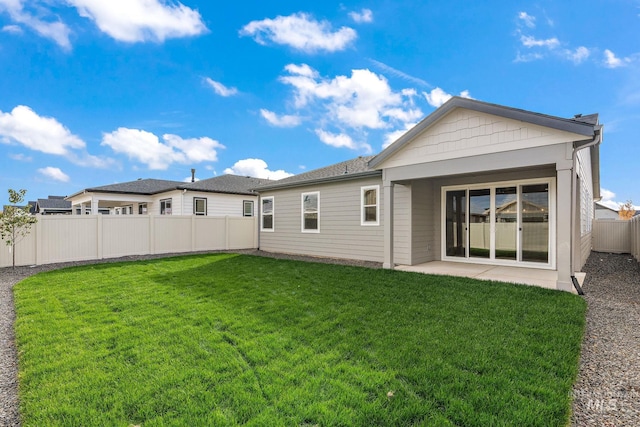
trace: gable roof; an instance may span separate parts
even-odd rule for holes
[[[39,212],[45,210],[63,211],[67,211],[71,212],[71,202],[64,199],[64,196],[50,196],[46,199],[38,199],[37,202],[36,208]]]
[[[354,179],[369,176],[381,175],[381,171],[376,170],[369,167],[369,162],[375,156],[361,156],[354,159],[341,162],[328,166],[286,178],[254,188],[259,192],[264,190],[298,186],[335,181]]]
[[[578,134],[587,137],[593,137],[598,126],[598,114],[580,115],[571,119],[567,119],[485,102],[461,97],[453,97],[408,131],[370,161],[369,166],[374,168],[398,151],[422,132],[443,117],[456,108],[462,108],[488,114],[533,124],[545,127]]]

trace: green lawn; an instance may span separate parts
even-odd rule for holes
[[[44,273],[25,280],[14,287],[17,311],[16,331],[19,354],[20,409],[24,426],[64,425],[69,426],[213,426],[235,425],[270,426],[530,425],[549,426],[568,424],[571,386],[576,376],[585,312],[585,301],[574,295],[537,288],[466,279],[225,254],[180,257],[142,262],[85,266]]]

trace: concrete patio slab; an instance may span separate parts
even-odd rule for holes
[[[555,270],[549,270],[521,267],[499,266],[482,264],[464,263],[440,261],[433,261],[431,262],[411,266],[401,265],[396,266],[397,270],[423,273],[426,274],[447,275],[474,278],[482,280],[490,280],[513,283],[537,286],[550,289],[556,289],[557,273]]]

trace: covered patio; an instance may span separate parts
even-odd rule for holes
[[[399,265],[394,268],[397,270],[422,273],[424,274],[445,275],[472,278],[482,280],[489,280],[520,284],[535,286],[551,289],[557,289],[556,285],[558,276],[557,270],[547,270],[534,268],[503,266],[484,264],[477,264],[465,262],[437,261],[432,261],[415,265]],[[576,276],[581,286],[585,277],[585,273],[576,273]],[[573,293],[577,293],[575,289],[571,288]]]

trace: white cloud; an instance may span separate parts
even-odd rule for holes
[[[319,76],[318,72],[306,64],[297,65],[295,64],[289,64],[285,66],[285,70],[291,74],[298,75],[311,78],[315,78]]]
[[[226,97],[232,96],[237,94],[238,92],[237,88],[233,87],[228,87],[219,82],[215,81],[208,77],[207,76],[204,80],[206,84],[208,84],[215,92],[217,94],[221,96]]]
[[[66,0],[70,4],[76,7],[80,15],[95,22],[100,30],[116,40],[131,43],[136,42],[153,41],[162,42],[167,39],[194,36],[201,34],[207,31],[199,12],[184,5],[180,2],[160,0]]]
[[[25,154],[19,153],[17,154],[10,154],[9,157],[14,160],[19,161],[31,162],[33,159],[32,157],[24,155]]]
[[[384,77],[363,68],[363,70],[352,70],[351,76],[338,76],[332,79],[325,79],[318,77],[314,74],[293,74],[286,76],[282,76],[280,80],[284,83],[291,85],[294,89],[295,105],[299,108],[307,106],[311,102],[318,101],[322,103],[330,119],[348,127],[377,129],[384,128],[388,126],[384,119],[384,111],[390,111],[395,107],[402,108],[404,99],[402,93],[394,92]],[[288,71],[292,71],[291,66]]]
[[[528,48],[537,47],[545,47],[549,49],[553,49],[559,46],[560,44],[559,40],[555,37],[547,39],[536,39],[532,36],[528,36],[522,35],[521,38],[522,45]]]
[[[269,42],[277,44],[290,46],[294,49],[309,53],[320,51],[326,51],[331,52],[343,50],[357,37],[356,31],[348,27],[343,27],[333,32],[332,25],[327,21],[317,21],[307,13],[296,13],[289,16],[278,16],[272,20],[268,18],[258,21],[253,21],[244,26],[240,31],[240,36],[252,36],[257,43],[265,45]]]
[[[321,129],[316,129],[315,132],[316,134],[322,142],[328,145],[339,148],[344,147],[353,149],[357,149],[357,145],[351,138],[351,137],[345,134],[335,134],[325,131]]]
[[[522,22],[525,25],[530,28],[535,28],[536,23],[535,25],[536,20],[535,16],[530,15],[523,11],[518,13],[518,17]]]
[[[565,54],[567,58],[576,64],[580,64],[590,56],[590,50],[584,46],[580,46],[574,51],[566,50]]]
[[[625,65],[629,62],[629,58],[618,58],[610,49],[604,49],[604,63],[607,68],[617,68]]]
[[[117,153],[125,154],[131,159],[147,165],[149,169],[163,170],[168,168],[172,163],[191,164],[206,161],[217,161],[217,149],[225,148],[222,144],[208,137],[184,139],[180,136],[169,134],[162,135],[163,143],[155,134],[143,130],[124,128],[120,128],[115,131],[104,134],[101,145],[108,146]]]
[[[413,76],[403,72],[388,65],[379,61],[373,59],[369,59],[369,61],[386,72],[394,76],[401,78],[410,82],[416,84],[430,88],[433,86],[422,79]]]
[[[275,113],[271,111],[265,109],[261,109],[260,112],[263,118],[269,123],[273,126],[278,127],[294,127],[299,125],[302,121],[301,117],[296,115],[281,115],[279,116]]]
[[[226,168],[224,171],[225,174],[231,174],[243,176],[251,176],[256,178],[276,180],[282,179],[294,175],[283,170],[270,171],[267,164],[263,159],[248,158],[248,159],[239,160],[230,168]]]
[[[50,167],[40,168],[36,171],[45,177],[51,179],[55,181],[64,182],[70,182],[70,177],[66,174],[59,168],[48,166]]]
[[[359,12],[353,11],[349,13],[349,15],[354,22],[359,23],[369,23],[373,21],[373,14],[371,10],[366,8],[364,8]]]
[[[446,92],[437,86],[436,88],[429,92],[423,92],[423,94],[429,104],[433,107],[438,108],[450,99],[452,98],[452,95]],[[459,95],[460,97],[472,99],[468,90],[463,90]]]
[[[3,26],[1,31],[10,33],[19,34],[23,32],[22,28],[20,26],[16,25],[6,25],[4,26]]]
[[[71,50],[71,44],[69,39],[70,29],[62,22],[58,20],[50,22],[46,21],[24,9],[24,2],[21,0],[0,0],[0,11],[6,11],[14,22],[27,26],[43,37],[51,39],[64,49]],[[22,30],[16,25],[8,25],[3,27],[3,31],[18,32]]]
[[[513,62],[529,62],[541,59],[544,57],[542,54],[535,52],[537,53],[532,53],[522,54],[518,51],[516,57]]]
[[[62,155],[67,155],[73,150],[85,148],[85,143],[54,118],[40,116],[27,106],[18,105],[9,113],[0,112],[0,142],[7,143],[18,143],[32,150],[38,151],[49,154]]]

